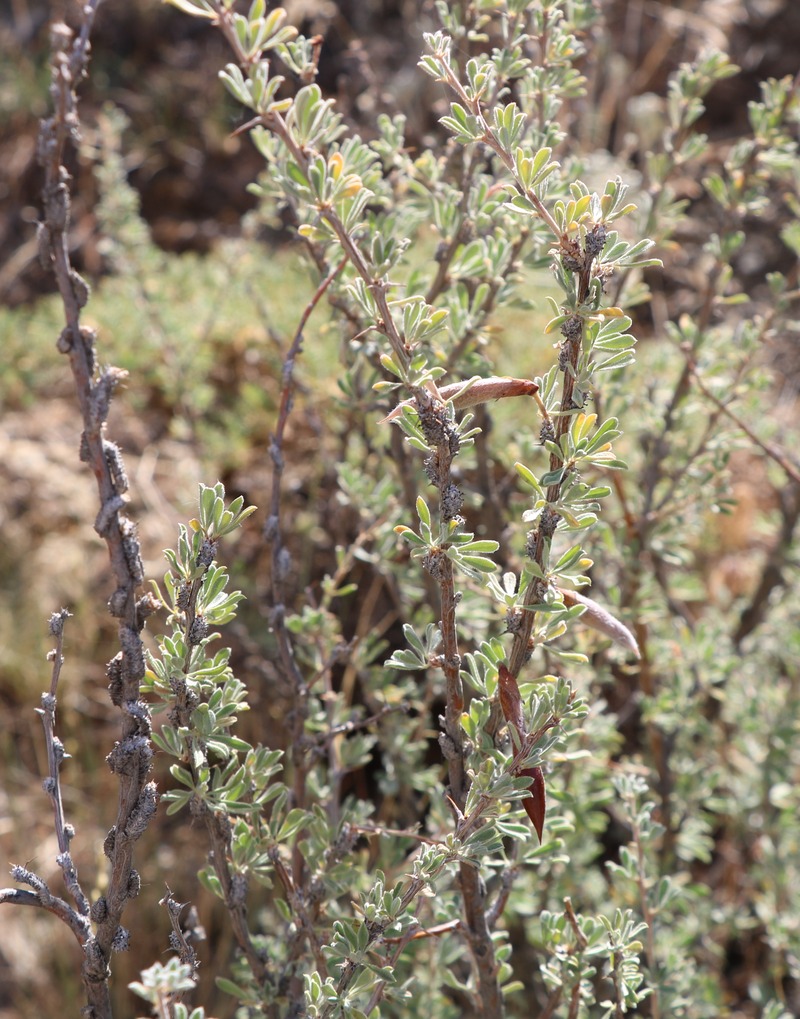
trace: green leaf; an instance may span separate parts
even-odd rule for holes
[[[249,1002],[252,998],[252,992],[225,977],[217,976],[215,979],[216,986],[222,991],[232,996],[241,1002]]]
[[[309,823],[309,816],[308,812],[300,808],[292,808],[280,828],[276,837],[279,842],[284,842],[289,840]]]
[[[531,488],[538,497],[545,498],[545,491],[539,481],[530,469],[522,463],[516,462],[514,467],[523,482]]]
[[[217,16],[211,4],[205,0],[165,0],[166,3],[191,16],[212,20]]]
[[[550,471],[543,474],[540,480],[543,488],[549,487],[553,485],[559,485],[563,481],[566,472],[565,468],[561,468],[555,471]]]

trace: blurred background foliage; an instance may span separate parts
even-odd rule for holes
[[[80,90],[84,142],[73,163],[72,258],[95,285],[85,320],[98,326],[100,359],[128,368],[131,381],[115,402],[110,431],[124,451],[149,577],[161,574],[161,550],[174,542],[177,522],[192,514],[197,481],[221,479],[229,490],[264,508],[271,474],[266,449],[279,394],[282,354],[312,290],[314,276],[283,223],[262,216],[247,187],[263,166],[247,137],[232,134],[242,118],[215,76],[228,57],[217,33],[152,0],[106,0],[97,18],[90,78]],[[36,256],[35,227],[41,181],[35,158],[37,122],[47,111],[49,19],[75,15],[72,3],[10,0],[0,15],[0,525],[0,770],[0,860],[27,863],[53,877],[55,846],[48,804],[39,784],[45,765],[40,726],[33,710],[48,679],[46,618],[63,604],[76,614],[68,629],[66,676],[60,693],[60,734],[75,761],[63,773],[67,815],[76,826],[79,869],[102,872],[103,804],[115,792],[103,758],[117,736],[103,666],[114,650],[114,627],[102,609],[109,583],[105,552],[93,533],[94,493],[77,456],[79,428],[68,373],[55,349],[61,310]],[[715,652],[729,637],[784,526],[792,543],[791,498],[781,473],[727,429],[721,438],[719,512],[694,518],[675,596],[696,630],[656,638],[660,658],[681,657],[683,674],[636,709],[625,670],[598,677],[595,694],[619,714],[594,721],[595,757],[638,759],[655,724],[685,769],[675,792],[699,824],[674,851],[693,863],[685,871],[716,1003],[684,1015],[760,1016],[766,983],[796,1012],[800,1010],[798,904],[800,849],[796,794],[800,642],[795,609],[796,552],[781,561],[787,576],[769,625],[760,630],[758,653],[737,669],[737,656]],[[604,21],[586,65],[587,95],[575,103],[570,142],[596,174],[635,177],[660,127],[669,74],[710,45],[726,51],[742,71],[712,89],[701,125],[711,140],[705,170],[713,170],[747,127],[747,102],[759,98],[759,81],[798,72],[800,6],[792,0],[597,0]],[[319,83],[357,130],[368,134],[378,112],[406,113],[411,145],[423,147],[436,131],[445,96],[415,68],[430,9],[424,0],[289,0],[289,17],[306,34],[323,36]],[[355,525],[334,465],[355,456],[351,432],[365,427],[335,381],[340,333],[330,311],[317,310],[300,367],[298,405],[288,431],[285,509],[295,522],[291,537],[298,594],[334,569],[334,548],[353,539]],[[77,954],[72,938],[47,915],[5,911],[0,939],[0,1016],[24,1018],[78,1009]],[[639,309],[636,332],[644,341],[630,391],[656,395],[674,367],[655,325],[689,310],[704,267],[696,252],[718,224],[693,174],[677,182],[690,212],[664,251],[665,271],[650,280],[654,302]],[[269,564],[256,526],[240,535],[229,571],[249,595],[232,633],[237,673],[250,685],[253,710],[243,721],[249,739],[280,745],[282,705],[269,693],[273,673],[264,604]],[[542,335],[548,279],[524,269],[521,289],[530,304],[501,311],[484,337],[502,371],[531,378],[551,363],[552,342]],[[796,439],[800,359],[788,334],[771,346],[760,386],[752,387],[752,418],[764,438]],[[768,307],[767,272],[792,270],[796,260],[779,236],[787,211],[778,198],[749,222],[751,244],[734,264],[736,289]],[[144,888],[166,869],[187,879],[175,896],[189,898],[204,850],[183,825],[162,815],[147,834],[142,868]],[[232,946],[218,905],[200,897],[197,904],[209,939],[199,998],[222,1016],[230,1004],[213,997],[213,976],[224,969]],[[129,911],[133,936],[168,924],[154,905],[164,889],[155,888]],[[491,442],[510,451],[530,440],[517,435],[513,408],[493,413]],[[125,985],[144,963],[134,954],[115,960],[119,1015],[133,1010]],[[589,765],[577,782],[587,803],[601,797],[601,777]],[[434,241],[422,235],[407,267],[434,258]],[[603,882],[603,870],[573,857],[589,884]],[[624,838],[611,827],[603,836],[611,861]],[[345,604],[343,629],[352,635],[364,622]],[[715,766],[727,761],[735,780],[709,771],[713,745]],[[373,445],[377,419],[366,424],[365,456]],[[513,937],[521,945],[536,938],[532,928]],[[680,936],[688,938],[693,917],[683,916]],[[626,451],[641,467],[649,451]]]

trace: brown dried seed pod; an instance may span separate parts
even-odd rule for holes
[[[452,383],[438,388],[438,394],[444,402],[452,399],[455,409],[461,410],[497,399],[531,396],[538,392],[538,385],[531,380],[507,377],[473,378],[465,382]],[[404,407],[414,407],[414,400],[408,400],[401,403],[379,423],[391,421],[399,417]]]

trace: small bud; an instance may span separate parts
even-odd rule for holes
[[[450,483],[446,488],[442,495],[441,506],[442,515],[445,520],[451,520],[457,517],[463,505],[464,498],[462,493],[456,484]]]
[[[95,924],[99,924],[105,921],[108,915],[108,902],[104,895],[100,897],[92,903],[90,910],[90,918]]]
[[[539,541],[540,539],[540,531],[538,529],[528,532],[526,537],[525,550],[525,554],[528,559],[537,559]]]
[[[122,675],[122,653],[120,652],[108,662],[106,669],[106,675],[109,681],[108,688],[111,701],[116,707],[121,707],[124,696],[124,685]]]
[[[108,537],[112,524],[120,510],[125,506],[125,501],[119,494],[107,499],[97,514],[94,525],[96,533],[102,537]]]
[[[231,902],[236,905],[243,905],[246,903],[248,888],[248,883],[246,878],[243,874],[237,873],[232,876],[231,885]]]
[[[201,567],[209,567],[215,559],[218,547],[218,543],[207,539],[203,542],[196,558],[196,566]]]
[[[444,443],[450,430],[445,414],[443,405],[435,403],[430,397],[418,399],[417,404],[420,426],[426,441],[432,445],[440,445]]]
[[[121,495],[128,490],[129,484],[127,475],[119,446],[112,442],[105,440],[103,442],[103,451],[107,466],[116,492]]]
[[[72,614],[67,610],[63,608],[57,613],[53,613],[48,622],[48,627],[50,635],[57,637],[61,635],[66,621]]]
[[[141,736],[131,736],[117,742],[111,752],[107,755],[106,760],[112,773],[120,775],[129,776],[141,773],[143,769],[148,767],[152,758],[152,751],[146,738]]]
[[[540,529],[543,536],[549,539],[555,533],[558,523],[561,518],[559,514],[547,505],[542,513],[540,524]]]
[[[576,239],[563,239],[561,246],[561,262],[564,268],[569,272],[578,273],[584,268],[584,256]]]
[[[45,223],[39,222],[36,229],[37,252],[40,265],[46,271],[50,269],[53,260],[52,245],[52,236],[50,231]]]
[[[444,576],[444,564],[443,560],[446,560],[446,555],[441,548],[434,547],[422,558],[422,567],[436,580],[442,580]]]
[[[125,712],[136,721],[136,734],[149,737],[151,733],[151,719],[149,706],[144,702],[140,700],[128,700],[123,705]]]
[[[57,348],[60,353],[67,354],[73,349],[74,341],[71,328],[67,326],[60,333],[57,343]]]
[[[136,840],[141,837],[150,821],[156,812],[159,796],[154,782],[148,782],[143,788],[140,794],[136,805],[131,813],[126,826],[126,834],[129,839]],[[152,756],[148,748],[149,756]]]
[[[81,327],[80,332],[80,337],[86,353],[89,374],[93,375],[96,369],[96,339],[97,335],[96,330],[89,327]]]
[[[608,231],[605,225],[601,223],[595,225],[587,235],[584,247],[586,255],[589,259],[594,259],[601,253],[607,241]]]
[[[137,618],[142,621],[146,619],[151,615],[159,610],[161,606],[160,602],[152,592],[148,592],[136,601]]]
[[[50,44],[52,51],[56,53],[65,51],[72,41],[73,37],[72,29],[63,22],[54,22],[50,28]]]
[[[62,167],[62,182],[46,190],[44,196],[45,217],[48,226],[53,234],[57,235],[62,234],[66,231],[69,221],[70,199],[69,192],[63,180],[64,171]]]
[[[141,639],[136,631],[126,626],[121,626],[119,634],[123,652],[122,667],[123,680],[127,682],[139,682],[144,675],[145,669],[144,651]]]
[[[506,614],[506,632],[513,634],[517,634],[522,630],[523,614],[520,610],[513,609],[509,609]]]
[[[446,731],[440,731],[438,738],[439,745],[443,756],[446,760],[457,760],[460,756],[459,750],[451,736]]]
[[[427,478],[432,485],[438,486],[439,476],[439,455],[438,450],[433,450],[430,456],[425,459],[423,463],[423,467]]]
[[[122,548],[129,574],[134,585],[140,585],[144,579],[144,567],[141,557],[141,551],[136,524],[127,517],[121,517],[119,526],[122,542]]]
[[[116,386],[126,378],[128,373],[122,369],[107,365],[101,372],[99,377],[91,389],[91,411],[94,422],[97,427],[101,426],[107,419],[111,399]]]
[[[201,643],[208,636],[209,626],[207,620],[202,616],[198,615],[193,621],[189,629],[188,640],[190,646],[195,646]]]
[[[88,302],[90,294],[90,288],[87,282],[82,278],[78,272],[73,269],[70,272],[69,277],[75,300],[79,308],[83,308]]]
[[[276,570],[276,576],[278,580],[284,580],[288,575],[291,568],[291,554],[287,548],[281,548],[277,557]]]
[[[581,317],[576,315],[571,315],[562,323],[560,331],[567,341],[573,343],[581,338],[583,329]]]

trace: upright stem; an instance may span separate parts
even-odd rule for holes
[[[563,325],[562,364],[563,379],[559,412],[555,420],[555,443],[569,430],[573,414],[578,409],[573,402],[576,372],[583,341],[584,321],[576,314],[572,314]],[[508,669],[517,678],[532,649],[529,645],[536,614],[527,607],[542,602],[546,587],[543,581],[532,581],[526,589],[523,601],[525,608],[510,651]],[[546,493],[549,506],[544,510],[538,527],[529,536],[527,552],[546,576],[548,566],[551,540],[560,518],[558,513],[550,507],[558,501],[563,481],[549,486]],[[580,307],[589,297],[594,259],[584,254],[579,272],[576,307]],[[550,454],[549,469],[556,473],[562,465],[556,454]]]
[[[439,549],[440,554],[428,556],[427,568],[438,581],[441,601],[442,654],[440,660],[445,679],[446,702],[443,731],[440,740],[447,763],[451,798],[459,812],[464,808],[469,785],[465,764],[465,750],[460,719],[464,708],[464,695],[460,672],[461,659],[458,644],[457,619],[457,599],[452,561]],[[504,1014],[504,1004],[498,978],[498,965],[487,917],[486,889],[477,866],[462,861],[459,866],[459,877],[464,907],[465,929],[477,976],[477,1012],[484,1019],[500,1019]],[[420,399],[420,420],[423,431],[428,437],[437,439],[434,453],[426,465],[431,479],[439,491],[439,518],[445,524],[457,518],[462,502],[461,493],[453,482],[451,473],[452,461],[458,450],[458,435],[443,417],[443,408],[424,394]]]
[[[137,599],[137,589],[143,580],[143,568],[134,525],[122,512],[127,481],[119,449],[105,438],[106,421],[113,390],[126,373],[114,368],[103,369],[96,378],[95,332],[80,325],[80,314],[88,298],[88,286],[70,264],[68,236],[70,213],[69,176],[63,164],[67,142],[75,140],[79,124],[75,88],[86,71],[90,48],[89,37],[100,0],[89,0],[82,8],[82,23],[77,37],[63,24],[52,29],[52,96],[55,114],[42,122],[38,154],[46,176],[43,191],[44,217],[39,229],[40,252],[53,268],[67,323],[58,341],[59,351],[68,354],[83,421],[81,456],[95,474],[101,507],[94,528],[106,542],[117,588],[109,600],[111,613],[119,620],[120,653],[108,665],[111,699],[122,712],[121,738],[107,760],[119,780],[119,799],[115,823],[105,839],[104,850],[112,865],[106,893],[98,898],[91,909],[96,928],[84,945],[83,978],[87,996],[87,1012],[95,1019],[112,1016],[108,979],[112,951],[127,948],[128,933],[120,924],[126,902],[138,894],[139,878],[133,867],[133,849],[155,812],[158,796],[154,783],[147,781],[151,759],[149,710],[139,697],[140,683],[144,675],[144,654],[140,632],[154,604],[148,598]]]

